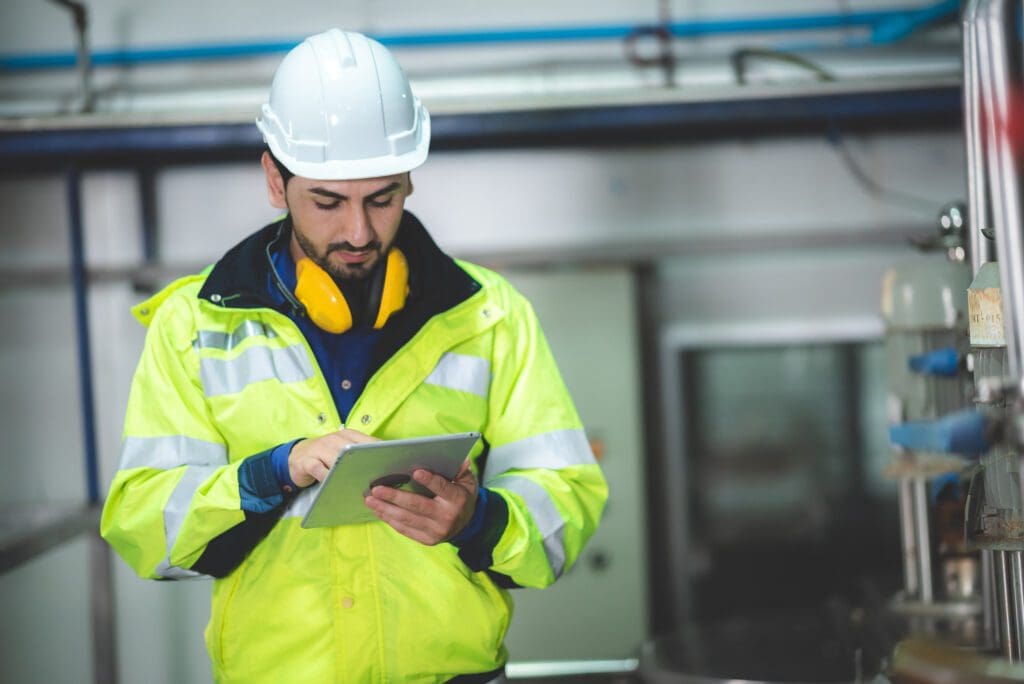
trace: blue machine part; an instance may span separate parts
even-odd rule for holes
[[[914,451],[953,454],[965,456],[978,456],[988,451],[992,445],[992,421],[988,416],[974,409],[967,409],[943,417],[937,420],[909,422],[890,426],[890,443]]]
[[[909,357],[908,364],[911,371],[919,374],[946,377],[956,377],[959,371],[959,363],[960,357],[956,348],[946,347],[922,354]]]

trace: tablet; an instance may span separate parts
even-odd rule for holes
[[[477,432],[455,434],[347,445],[344,449],[315,494],[309,510],[300,524],[304,528],[324,527],[378,521],[377,515],[363,502],[371,488],[378,485],[386,485],[433,497],[431,492],[411,479],[411,475],[417,469],[426,469],[453,480],[481,433]]]

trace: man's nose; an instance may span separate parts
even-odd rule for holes
[[[374,237],[374,233],[366,208],[360,206],[352,212],[347,238],[348,242],[355,247],[359,248],[367,245],[373,241]]]

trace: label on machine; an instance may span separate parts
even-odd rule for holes
[[[1006,343],[1003,322],[1003,315],[1000,288],[968,289],[969,334],[971,346],[990,347],[1004,347]]]

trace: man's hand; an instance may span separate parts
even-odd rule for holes
[[[376,438],[348,428],[313,439],[303,440],[295,444],[290,453],[288,460],[289,474],[293,482],[300,487],[306,487],[325,478],[345,446],[353,444],[380,441]]]
[[[403,535],[426,545],[435,545],[458,534],[472,518],[477,500],[478,483],[466,459],[454,481],[448,481],[444,477],[423,469],[414,471],[412,478],[435,494],[434,499],[414,493],[383,486],[374,487],[365,501],[378,517]]]

